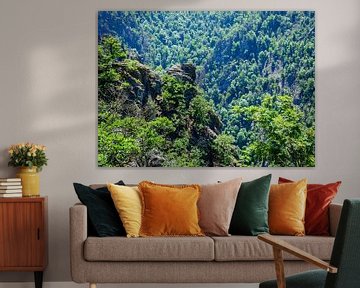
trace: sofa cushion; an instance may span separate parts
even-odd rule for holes
[[[228,232],[238,193],[242,182],[242,178],[237,178],[225,182],[213,184],[201,185],[201,192],[199,200],[197,204],[199,209],[200,217],[199,224],[201,228],[206,235],[229,236],[229,232]]]
[[[273,253],[272,246],[264,242],[257,239],[257,237],[251,236],[233,236],[229,237],[213,237],[215,244],[215,261],[233,261],[262,260],[273,260]],[[321,259],[326,261],[330,260],[331,253],[334,240],[334,237],[308,236],[301,237],[287,236],[275,236]],[[287,253],[283,253],[284,260],[298,260],[298,258]]]
[[[88,261],[214,261],[214,241],[209,237],[193,237],[162,237],[140,238],[112,237],[101,238],[95,237],[90,237],[85,241],[84,248],[84,258]]]
[[[170,185],[158,184],[147,181],[141,181],[138,186],[141,192],[142,206],[142,215],[140,232],[140,236],[144,237],[151,236],[191,236],[204,236],[199,225],[199,218],[197,204],[200,194],[200,189],[199,185]]]
[[[138,187],[132,187],[116,185],[109,183],[107,187],[111,194],[114,203],[120,218],[126,231],[127,237],[139,237],[139,233],[141,224],[141,214],[142,208],[140,192]]]
[[[269,191],[272,174],[267,175],[251,181],[242,183],[237,198],[229,229],[229,233],[233,235],[257,235],[261,233],[269,233],[268,220],[268,207]]]
[[[305,228],[304,224],[307,190],[306,191],[307,179],[303,179],[294,183],[272,184],[270,188],[269,201],[269,210],[268,221],[270,234],[301,236],[305,235]]]
[[[307,184],[307,197],[306,201],[305,222],[305,233],[308,235],[313,235],[326,236],[330,235],[329,212],[329,207],[332,201],[336,195],[339,187],[342,181],[338,181],[334,183],[322,184]],[[285,178],[279,177],[278,184],[294,182],[293,181]]]
[[[97,185],[97,188],[86,186],[79,183],[74,183],[73,185],[76,193],[80,201],[87,207],[89,227],[89,235],[94,235],[102,237],[109,236],[122,236],[126,235],[125,230],[116,210],[115,206],[110,194],[106,186],[104,187]],[[123,181],[120,181],[115,184],[121,185],[125,185]]]

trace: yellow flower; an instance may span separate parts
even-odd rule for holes
[[[40,151],[45,151],[46,150],[46,146],[42,145],[37,145],[37,149],[42,150]]]
[[[11,160],[9,163],[10,166],[17,166],[21,163],[23,163],[30,160],[31,161],[40,161],[39,164],[40,164],[40,168],[45,165],[47,165],[47,159],[45,156],[45,152],[43,156],[41,151],[44,151],[46,147],[44,145],[36,144],[29,142],[24,142],[22,143],[14,144],[9,147],[8,150]]]

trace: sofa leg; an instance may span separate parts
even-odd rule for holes
[[[89,283],[89,288],[96,288],[96,284],[94,283]]]

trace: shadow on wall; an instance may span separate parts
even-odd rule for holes
[[[96,167],[96,103],[97,99],[96,78],[96,52],[97,10],[114,9],[151,9],[155,4],[147,2],[142,6],[138,3],[126,1],[117,1],[117,7],[99,7],[107,4],[103,2],[89,4],[89,1],[78,1],[69,5],[64,2],[52,2],[34,1],[27,3],[16,1],[8,1],[5,8],[0,10],[0,32],[4,40],[0,48],[0,77],[2,93],[9,95],[0,107],[1,132],[0,163],[0,177],[14,177],[16,170],[7,166],[7,147],[12,144],[27,141],[44,144],[49,147],[47,154],[50,163],[41,173],[41,194],[49,196],[49,265],[45,275],[45,281],[61,281],[70,280],[68,237],[68,208],[77,200],[73,193],[72,182],[88,179],[85,175],[93,176],[97,174]],[[34,280],[31,273],[1,272],[0,282],[14,281],[18,282]],[[162,9],[170,9],[186,5],[189,1],[179,0],[170,2],[166,1],[158,1],[157,6]],[[190,1],[192,5],[200,1]]]
[[[2,147],[1,146],[0,153],[0,167],[5,167],[2,169],[0,169],[1,172],[0,177],[1,178],[13,177],[14,175],[12,168],[8,168],[9,155],[8,154],[8,148]]]
[[[45,144],[48,148],[49,167],[45,167],[41,175],[41,194],[49,196],[49,265],[45,275],[45,281],[69,280],[68,217],[68,207],[75,202],[71,185],[72,180],[80,170],[73,165],[83,160],[82,153],[88,153],[89,157],[94,154],[92,142],[94,138],[96,117],[93,107],[96,93],[94,89],[95,70],[95,46],[92,40],[97,38],[93,29],[95,18],[95,13],[77,3],[69,7],[59,2],[21,3],[21,8],[15,1],[8,4],[7,11],[0,9],[1,22],[11,24],[11,29],[1,24],[0,33],[7,41],[3,41],[0,50],[1,92],[9,95],[0,105],[1,134],[0,161],[0,175],[6,177],[15,176],[15,169],[7,167],[8,156],[6,149],[11,144],[26,141]],[[34,281],[31,273],[1,272],[0,282],[15,281]],[[90,137],[91,143],[87,142]]]

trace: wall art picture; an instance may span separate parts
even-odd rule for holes
[[[315,11],[98,11],[98,167],[315,167]]]

